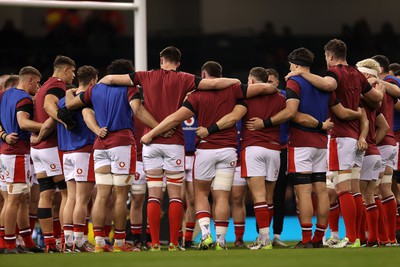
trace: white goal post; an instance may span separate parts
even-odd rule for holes
[[[135,68],[138,70],[147,70],[147,32],[146,9],[146,0],[132,0],[132,3],[110,2],[80,1],[67,1],[45,0],[0,0],[0,6],[30,7],[35,8],[48,8],[71,9],[109,10],[116,10],[127,11],[132,10],[134,18],[134,46]]]

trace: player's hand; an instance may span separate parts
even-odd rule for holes
[[[18,139],[18,134],[14,132],[13,133],[6,135],[5,140],[6,143],[10,145],[15,145],[13,144],[17,143]]]
[[[301,75],[303,73],[299,70],[294,70],[296,71],[292,71],[288,73],[285,77],[285,81],[287,81],[290,77],[295,76]]]
[[[32,144],[36,144],[40,142],[42,140],[40,140],[38,135],[36,134],[32,134],[30,138],[31,145]]]
[[[332,129],[333,129],[334,125],[334,123],[330,121],[332,120],[329,118],[323,122],[322,130],[329,131]]]
[[[149,133],[148,133],[144,135],[143,135],[140,141],[141,143],[145,145],[149,145],[151,142],[153,138],[151,137]]]
[[[196,135],[200,137],[199,138],[203,139],[207,137],[208,135],[209,137],[209,133],[206,127],[201,126],[197,128],[196,131]]]
[[[261,119],[257,117],[254,117],[252,118],[246,122],[246,128],[252,131],[256,130],[260,130],[264,128],[264,121]]]
[[[175,132],[175,131],[174,127],[173,129],[171,129],[161,134],[160,136],[165,138],[169,138],[173,136]]]
[[[66,94],[68,94],[75,95],[75,94],[78,89],[76,88],[70,88],[72,89],[68,89],[66,92]]]
[[[366,151],[368,147],[368,145],[364,137],[359,137],[358,141],[357,142],[357,146],[359,151]]]
[[[108,132],[107,128],[105,127],[101,127],[103,128],[100,128],[97,134],[97,136],[101,138],[105,138],[107,136]]]
[[[373,86],[375,86],[379,81],[379,79],[375,77],[370,77],[369,79],[368,77],[368,82]]]

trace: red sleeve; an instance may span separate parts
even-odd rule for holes
[[[91,87],[87,90],[85,91],[83,100],[86,105],[92,105],[91,99],[92,93],[92,89],[93,91],[94,86]]]
[[[286,88],[289,89],[290,89],[300,97],[301,93],[301,89],[300,86],[295,80],[289,79],[287,82]],[[289,100],[289,97],[288,98]]]
[[[137,71],[139,72],[135,72],[134,75],[133,84],[136,85],[142,85],[142,81],[144,77],[144,75],[148,72],[144,71]],[[132,77],[131,78],[132,80]]]
[[[17,103],[16,108],[17,109],[23,106],[28,105],[33,105],[33,101],[32,100],[28,98],[25,98],[21,100]]]
[[[188,97],[185,102],[188,102],[190,104],[191,108],[190,108],[193,113],[197,113],[198,107],[198,93],[195,92],[188,96]]]
[[[186,89],[186,93],[187,93],[196,89],[196,81],[195,83],[196,78],[195,75],[187,73],[183,73],[183,80],[185,85],[184,88]]]
[[[236,99],[242,99],[246,98],[247,90],[247,86],[246,84],[244,89],[242,86],[242,84],[239,83],[232,85],[228,88],[224,90],[230,90],[231,93],[232,91]]]
[[[139,93],[139,91],[137,87],[138,86],[133,86],[135,87],[128,87],[127,93],[128,101],[130,101],[133,97],[135,95],[138,93]]]

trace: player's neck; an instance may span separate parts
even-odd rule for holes
[[[165,70],[170,71],[170,70],[175,71],[177,70],[177,66],[175,64],[165,63],[161,66],[161,69]]]
[[[25,92],[29,94],[28,90],[29,89],[25,88],[24,84],[20,84],[20,83],[16,86],[14,87],[18,90],[26,91]]]
[[[79,93],[87,91],[87,89],[92,85],[89,84],[85,86],[81,86],[81,84],[77,89],[76,94],[80,94]]]
[[[52,77],[61,79],[61,80],[65,82],[65,80],[64,76],[61,72],[55,71],[52,76]]]

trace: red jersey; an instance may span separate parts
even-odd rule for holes
[[[213,91],[197,91],[190,95],[183,105],[195,113],[198,120],[198,126],[208,127],[215,123],[224,116],[233,110],[239,99],[243,99],[246,94],[247,86],[242,87],[240,84],[235,84],[223,90]],[[237,148],[238,143],[236,126],[232,127],[210,135],[202,140],[197,140],[197,149],[214,149],[230,147]],[[246,105],[243,100],[242,104]],[[278,143],[279,145],[279,138]]]
[[[35,101],[34,119],[36,122],[43,123],[49,118],[49,116],[44,109],[44,103],[46,95],[50,94],[54,95],[60,99],[65,96],[66,86],[65,82],[61,79],[56,77],[50,77],[43,85],[36,94]],[[57,133],[55,129],[48,137],[37,144],[31,146],[34,148],[39,149],[49,148],[58,146]]]
[[[146,125],[141,122],[135,115],[133,115],[134,127],[134,137],[136,142],[137,156],[137,161],[142,161],[142,148],[143,146],[140,141],[142,136],[144,135],[144,132]]]
[[[262,95],[251,98],[246,100],[248,107],[247,113],[243,119],[242,125],[244,125],[246,121],[254,117],[260,118],[264,120],[269,118],[273,116],[278,113],[285,108],[285,103],[286,99],[283,95],[278,92],[268,95]],[[281,151],[280,140],[280,125],[275,125],[275,126],[254,131],[249,131],[246,127],[242,127],[242,135],[241,148],[242,150],[249,146],[259,146],[270,149],[277,150]]]
[[[394,118],[394,106],[398,100],[395,98],[391,96],[386,93],[384,96],[382,103],[379,109],[378,108],[378,113],[382,113],[388,123],[390,129],[389,130],[383,139],[378,145],[380,146],[387,145],[395,146],[396,142],[394,136],[393,128]]]
[[[368,155],[380,155],[380,153],[377,147],[376,142],[376,130],[375,126],[376,118],[380,113],[375,109],[373,109],[367,106],[368,105],[363,105],[363,107],[366,113],[369,123],[369,129],[368,134],[366,138],[366,141],[368,145],[368,147],[365,153],[366,157]]]
[[[131,79],[134,84],[142,86],[145,101],[144,105],[156,121],[160,122],[180,108],[187,93],[194,90],[201,79],[191,74],[170,70],[157,69],[159,70],[144,71],[140,71],[130,74]],[[169,138],[163,138],[159,136],[153,139],[152,143],[165,144],[175,144],[184,145],[184,137],[181,125],[178,125],[173,136]],[[151,129],[146,126],[145,133],[149,132]]]
[[[372,88],[363,74],[356,69],[355,67],[343,65],[339,65],[328,68],[327,75],[335,79],[337,83],[336,95],[341,104],[346,108],[356,111],[359,105],[360,99],[360,95],[369,92]],[[339,137],[348,137],[358,139],[359,131],[359,120],[345,121],[340,119],[332,112],[330,112],[330,116],[335,126],[330,133],[332,138]]]

